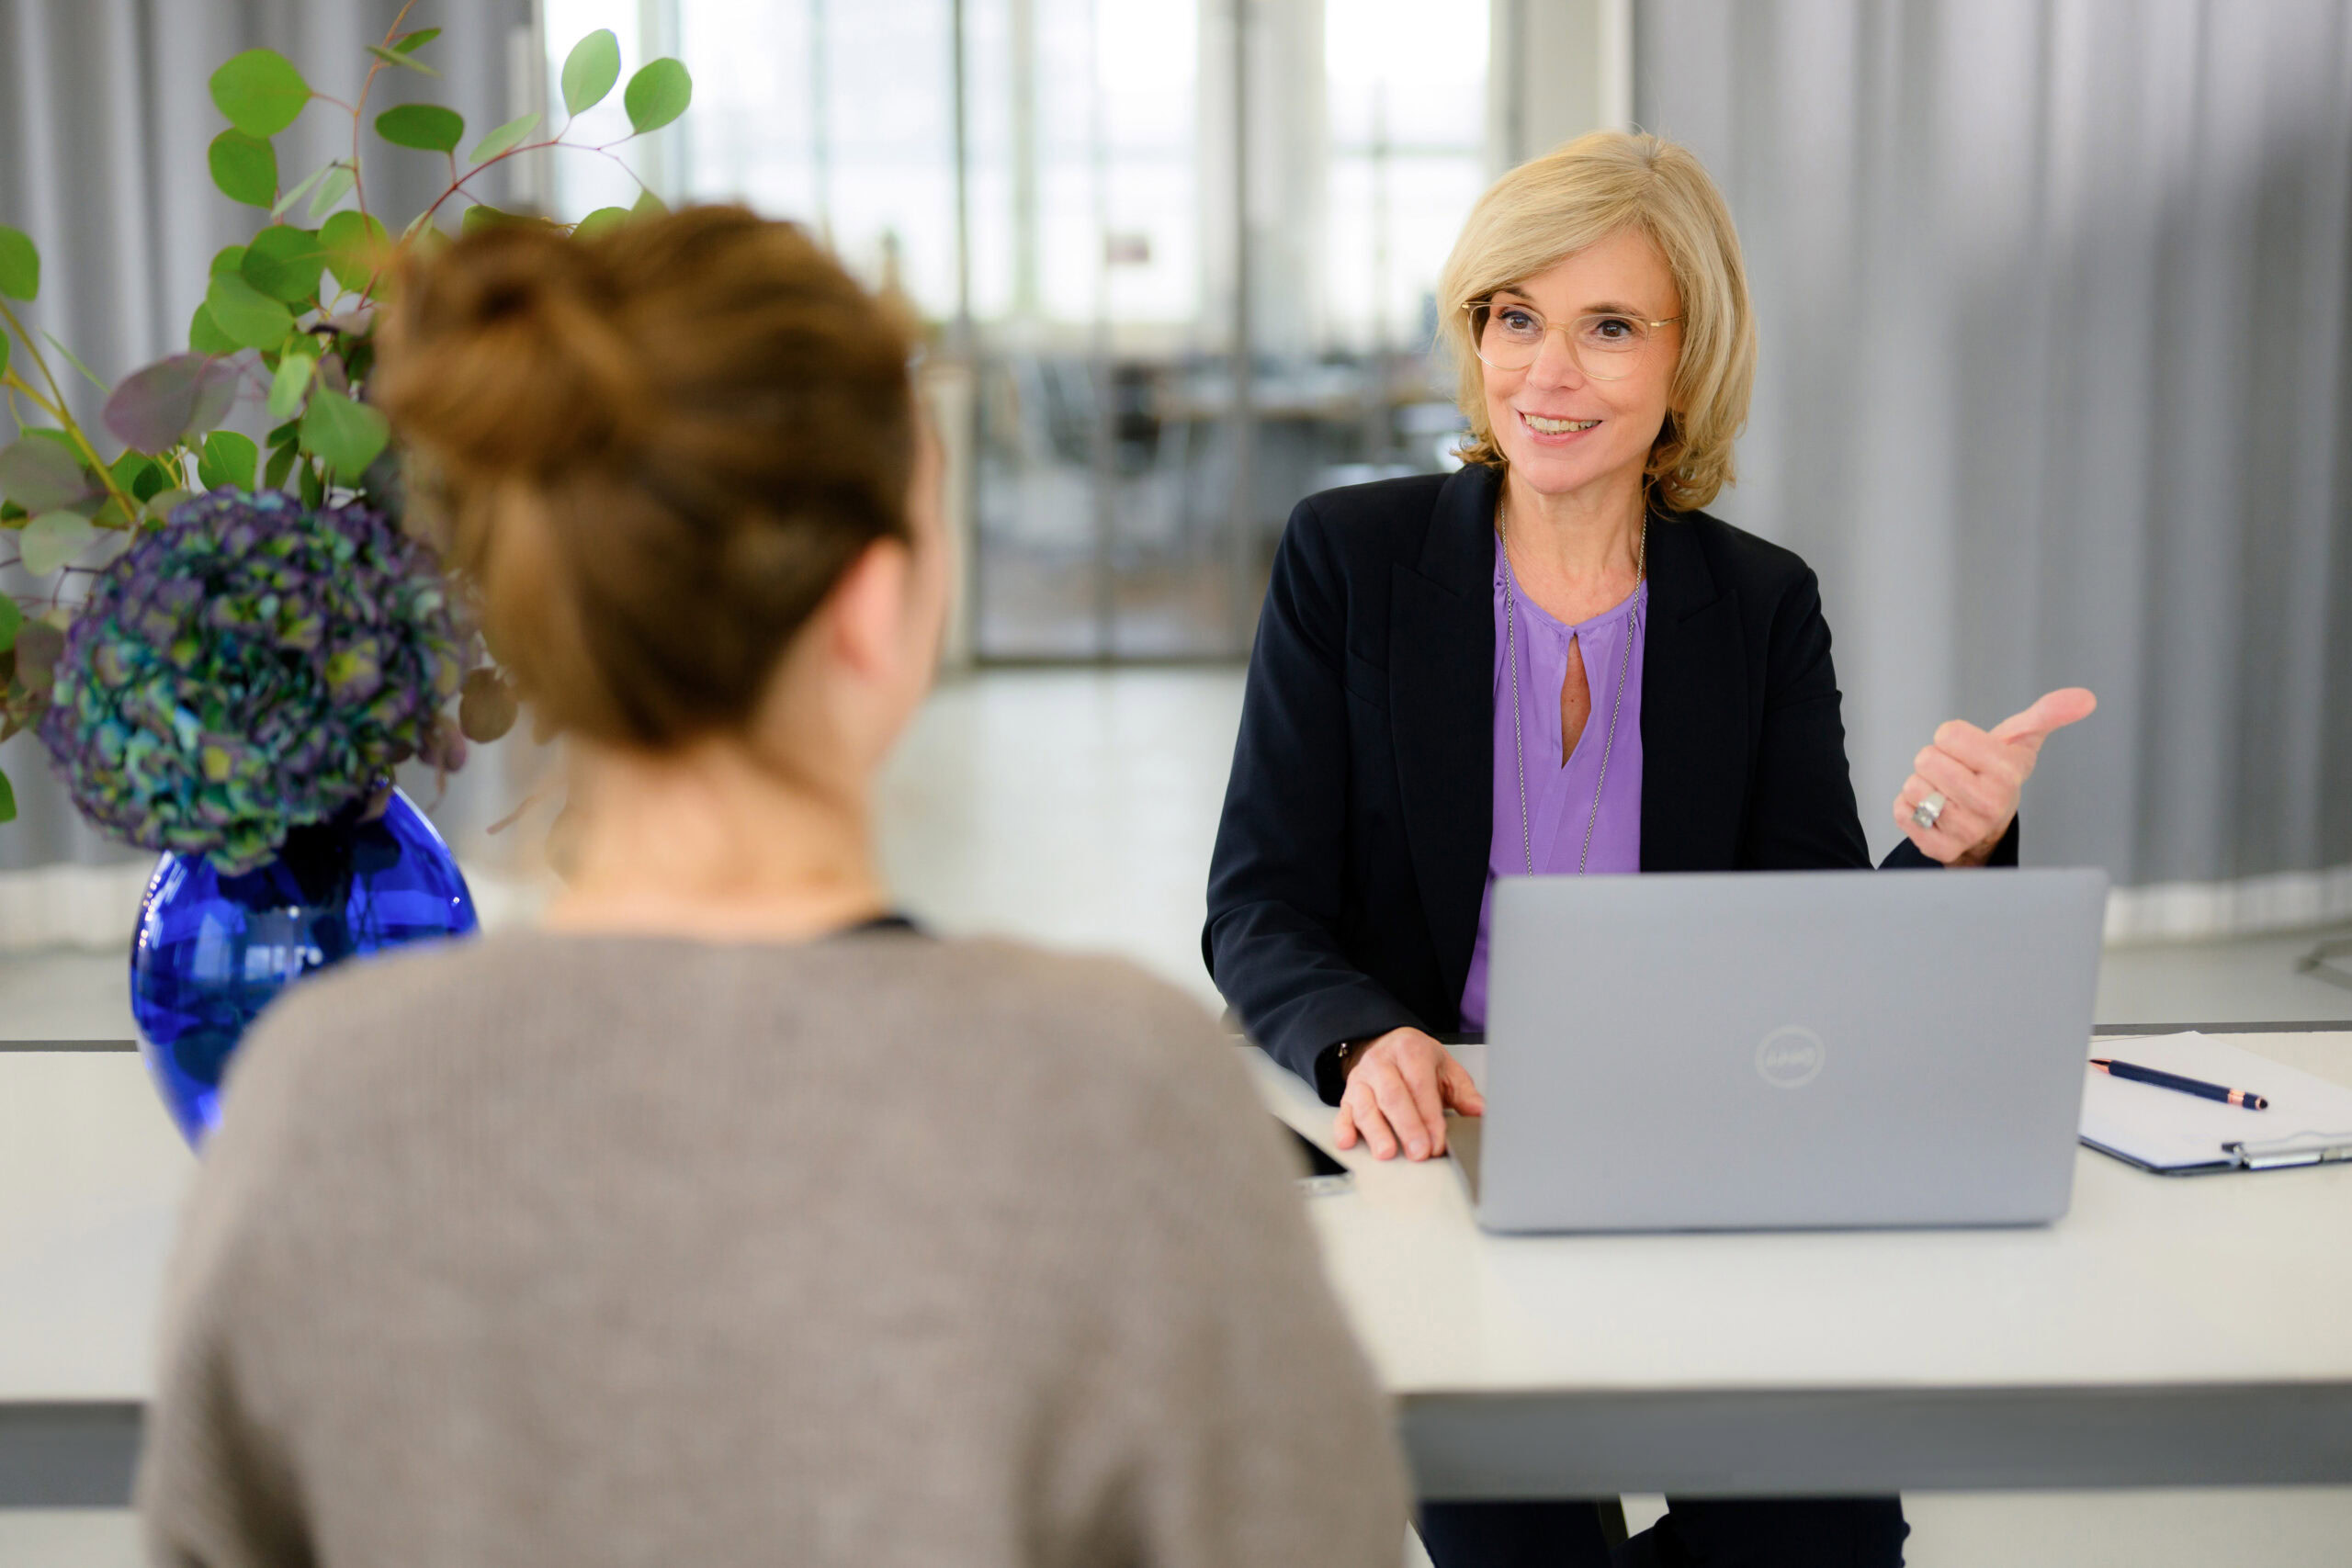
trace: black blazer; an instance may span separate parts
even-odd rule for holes
[[[1253,1040],[1333,1100],[1329,1051],[1339,1043],[1409,1024],[1437,1032],[1455,1030],[1487,874],[1492,809],[1494,506],[1498,471],[1472,466],[1449,476],[1415,477],[1322,492],[1295,509],[1278,548],[1250,667],[1239,734],[1211,868],[1203,947],[1212,976]],[[1796,555],[1702,513],[1659,513],[1650,525],[1642,727],[1641,870],[1650,872],[1868,867],[1846,756],[1840,705],[1815,576]],[[1891,867],[1936,866],[1906,840],[1884,863]],[[1994,863],[2017,863],[2014,824]]]

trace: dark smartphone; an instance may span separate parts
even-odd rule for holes
[[[1308,1162],[1309,1175],[1302,1179],[1314,1184],[1332,1183],[1344,1182],[1350,1174],[1346,1167],[1309,1138],[1286,1123],[1282,1123],[1283,1130],[1293,1137]]]

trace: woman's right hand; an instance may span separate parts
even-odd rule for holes
[[[1341,1151],[1353,1147],[1360,1138],[1378,1159],[1391,1159],[1402,1149],[1414,1161],[1445,1153],[1445,1111],[1449,1108],[1467,1117],[1483,1114],[1483,1098],[1467,1071],[1433,1036],[1408,1026],[1377,1037],[1353,1055],[1348,1065],[1348,1078],[1335,1122],[1335,1142]]]

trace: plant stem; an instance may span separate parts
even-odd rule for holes
[[[352,121],[351,164],[354,179],[354,196],[356,208],[364,217],[368,211],[360,157],[360,144],[365,104],[376,75],[383,67],[372,59],[356,105],[351,108]]]
[[[561,148],[581,151],[603,151],[564,141],[560,135],[543,141],[518,145],[494,156],[458,175],[422,214],[422,219],[429,220],[449,198],[462,192],[471,197],[464,187],[474,176],[510,158],[528,152]],[[379,271],[357,295],[362,307],[373,302],[373,288],[383,276]],[[629,171],[626,164],[616,158],[616,162],[635,179],[634,171]],[[644,182],[638,180],[641,189]]]
[[[603,155],[621,168],[644,192],[651,189],[633,169],[608,150],[636,139],[637,132],[610,143],[595,146],[564,141],[560,136],[512,148],[466,171],[427,208],[424,216],[429,219],[451,197],[458,194],[472,178],[508,159],[527,152],[561,148]]]
[[[100,458],[76,420],[73,416],[56,379],[36,347],[26,340],[26,351],[32,355],[56,401],[46,400],[11,368],[0,375],[0,384],[22,393],[56,422],[98,477],[102,488],[122,511],[128,528],[135,528],[139,513],[137,505],[117,482],[106,462]],[[0,303],[0,315],[21,341],[28,339],[22,324],[7,306]]]
[[[354,192],[356,208],[365,216],[368,212],[360,159],[360,144],[365,105],[376,76],[383,67],[382,61],[372,58],[356,105],[352,108],[353,127],[351,164],[354,176]],[[408,14],[413,7],[415,0],[406,0],[387,29],[382,47],[388,50],[392,48]]]

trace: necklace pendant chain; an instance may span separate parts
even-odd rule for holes
[[[1498,496],[1497,532],[1502,560],[1507,643],[1506,657],[1510,674],[1511,705],[1523,857],[1527,874],[1535,875],[1532,849],[1532,828],[1526,791],[1524,745],[1516,645],[1516,607],[1513,573],[1508,554],[1507,496]],[[1628,609],[1625,645],[1621,658],[1620,671],[1577,873],[1586,874],[1629,672],[1633,642],[1639,635],[1639,607]],[[1642,521],[1637,549],[1635,594],[1646,577],[1646,510]]]

